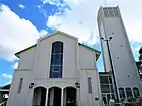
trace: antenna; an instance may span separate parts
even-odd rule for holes
[[[104,3],[103,3],[106,8],[107,5],[107,0],[103,0]]]
[[[103,3],[105,7],[110,6],[111,7],[115,5],[115,4],[119,4],[117,3],[116,3],[112,0],[103,0]]]

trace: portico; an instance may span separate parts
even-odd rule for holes
[[[33,93],[34,91],[33,95],[33,99],[32,106],[68,106],[73,105],[71,106],[75,106],[79,105],[77,103],[77,89],[74,87],[70,86],[63,88],[62,88],[55,86],[51,87],[47,89],[44,87],[40,87],[42,86],[34,88]]]

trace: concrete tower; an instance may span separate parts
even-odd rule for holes
[[[114,80],[114,88],[116,87],[115,91],[114,92],[116,91],[119,101],[122,97],[124,98],[128,98],[131,96],[136,97],[141,95],[140,79],[139,76],[135,62],[131,49],[128,39],[127,35],[123,22],[120,11],[118,6],[116,7],[102,7],[99,9],[98,16],[98,24],[100,36],[102,50],[103,52],[103,56],[105,71],[108,72],[112,72],[112,76],[114,77],[113,82]],[[135,93],[138,92],[137,94]]]

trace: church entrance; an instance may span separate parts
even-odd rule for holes
[[[68,87],[64,88],[64,103],[63,101],[64,105],[65,106],[77,106],[77,94],[76,96],[77,91],[76,88],[71,87]]]
[[[38,87],[34,89],[34,93],[33,97],[32,106],[45,106],[46,96],[46,88],[42,87]]]
[[[49,89],[48,96],[48,106],[61,106],[61,90],[62,92],[61,88],[57,87],[53,87]]]

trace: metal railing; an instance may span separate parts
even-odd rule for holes
[[[142,103],[114,103],[116,104],[112,104],[102,105],[105,106],[142,106]]]

